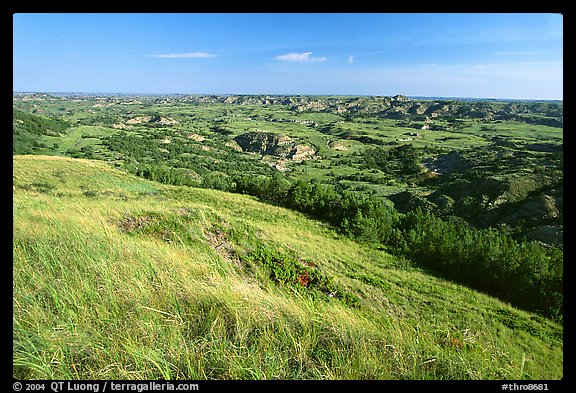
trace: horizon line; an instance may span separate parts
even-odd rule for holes
[[[520,101],[524,100],[531,101],[563,101],[563,98],[522,98],[500,97],[457,96],[415,95],[408,95],[399,93],[391,95],[381,94],[350,94],[306,93],[170,93],[138,92],[101,92],[79,91],[28,91],[23,90],[19,91],[13,91],[13,94],[42,94],[73,95],[127,96],[280,96],[284,97],[291,96],[315,96],[338,97],[388,97],[403,96],[408,98],[439,99],[459,99],[498,100],[509,100]]]

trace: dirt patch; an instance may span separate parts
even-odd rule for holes
[[[227,234],[221,230],[217,228],[211,227],[213,228],[206,228],[204,231],[204,235],[208,241],[211,246],[220,257],[227,261],[232,263],[238,267],[242,268],[243,266],[237,254],[233,243],[229,241]]]
[[[341,141],[331,141],[328,143],[328,147],[332,149],[340,151],[344,151],[349,149],[349,145],[347,142]]]
[[[200,135],[195,133],[192,133],[187,135],[187,138],[191,139],[195,141],[200,142],[204,141],[205,139],[204,137]]]
[[[155,218],[145,215],[137,217],[130,216],[126,217],[121,220],[118,224],[122,231],[130,233],[142,228],[146,226],[150,221]]]

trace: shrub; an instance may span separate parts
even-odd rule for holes
[[[333,298],[340,300],[345,304],[351,307],[359,307],[360,303],[358,296],[334,284],[333,280],[316,267],[308,266],[303,263],[295,256],[288,253],[284,253],[269,245],[259,242],[250,252],[240,258],[242,261],[252,266],[252,270],[258,269],[258,265],[264,267],[268,273],[268,278],[273,282],[290,288],[299,293],[305,294],[313,297],[327,300]]]
[[[442,220],[431,213],[416,209],[404,216],[398,223],[398,228],[401,232],[403,242],[395,244],[396,251],[435,271],[440,273],[446,277],[491,294],[527,310],[536,311],[555,318],[561,318],[563,310],[562,306],[563,280],[562,274],[563,258],[561,251],[553,248],[548,249],[535,242],[517,242],[510,235],[491,228],[481,230],[473,228],[461,220]]]

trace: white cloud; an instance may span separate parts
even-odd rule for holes
[[[274,57],[274,60],[282,61],[301,62],[318,62],[325,61],[327,57],[310,57],[314,52],[305,52],[301,53],[290,53],[281,55]]]
[[[204,52],[191,52],[189,53],[164,54],[151,55],[151,57],[160,58],[210,58],[217,57],[217,55]]]
[[[351,64],[353,63],[353,56],[349,56],[348,62]]]

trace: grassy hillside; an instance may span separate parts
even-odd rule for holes
[[[16,378],[55,379],[538,379],[562,379],[563,353],[562,326],[539,316],[514,309],[501,301],[430,275],[407,262],[351,241],[318,222],[292,211],[260,203],[251,197],[212,190],[162,185],[121,172],[100,161],[44,156],[13,156],[13,373]]]

